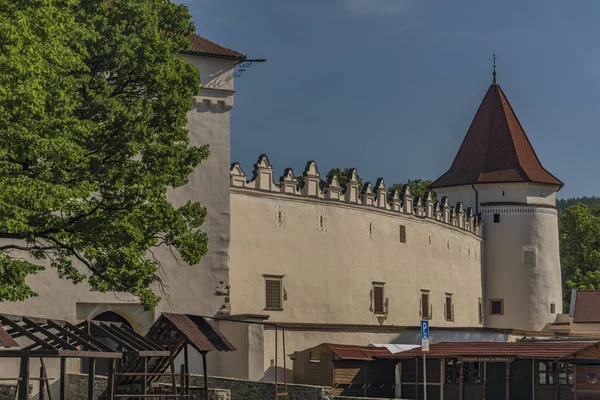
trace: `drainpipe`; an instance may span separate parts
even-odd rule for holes
[[[476,189],[474,184],[472,184],[472,187],[476,194],[476,205],[475,203],[476,215],[480,214],[478,212],[478,202],[479,204],[478,197],[478,193],[477,189]]]

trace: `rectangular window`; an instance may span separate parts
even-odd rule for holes
[[[491,300],[490,301],[490,314],[493,315],[503,315],[504,312],[503,307],[503,300],[501,299],[493,299]]]
[[[282,277],[274,276],[265,276],[266,299],[266,303],[265,310],[270,310],[279,311],[283,310],[282,287]]]
[[[529,265],[534,265],[536,264],[535,259],[536,259],[534,250],[524,250],[524,255],[523,253],[524,260],[524,264]]]
[[[574,366],[566,362],[538,361],[537,375],[537,385],[543,385],[556,386],[557,373],[558,371],[558,384],[564,386],[571,386],[574,382]]]
[[[384,283],[374,282],[373,285],[373,302],[374,306],[373,308],[375,314],[385,314],[384,305]]]
[[[499,223],[500,221],[500,214],[495,213],[493,219],[495,220],[492,222],[496,223]]]
[[[445,313],[445,317],[447,321],[454,321],[453,307],[452,298],[452,294],[447,293],[446,296]]]
[[[555,303],[551,303],[550,306],[550,311],[553,315],[556,311],[555,306]]]
[[[399,230],[399,239],[401,243],[406,243],[406,228],[404,225],[400,225]]]
[[[479,323],[482,324],[483,324],[483,303],[481,298],[479,298],[478,301],[478,313]]]
[[[421,295],[421,315],[422,319],[430,319],[431,317],[430,307],[429,302],[429,291],[426,291],[422,290]]]
[[[460,370],[461,364],[464,364],[463,369],[463,375],[464,383],[469,384],[482,384],[483,380],[483,366],[481,362],[464,362],[460,361],[455,358],[445,358],[445,370],[446,384],[459,384],[460,380]]]

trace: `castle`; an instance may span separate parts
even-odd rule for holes
[[[335,175],[325,182],[314,160],[306,164],[300,189],[295,171],[286,168],[279,177],[266,155],[261,155],[249,176],[238,163],[230,164],[230,114],[233,107],[235,68],[247,60],[244,55],[195,35],[185,57],[201,71],[202,89],[187,117],[191,145],[210,144],[211,155],[192,175],[188,185],[169,192],[169,199],[176,204],[199,200],[209,211],[203,228],[209,237],[209,252],[197,266],[183,266],[167,250],[155,252],[163,264],[170,297],[153,312],[145,311],[131,295],[93,292],[85,283],[77,286],[59,279],[50,267],[30,281],[39,296],[20,303],[0,303],[0,312],[65,319],[75,321],[116,315],[143,333],[163,310],[224,317],[215,323],[239,351],[213,357],[211,374],[253,379],[273,379],[276,331],[273,326],[251,323],[267,321],[285,329],[286,354],[279,348],[278,358],[326,342],[355,344],[384,343],[417,343],[419,320],[430,319],[433,340],[477,340],[506,341],[517,335],[540,331],[562,311],[557,218],[554,196],[563,184],[543,168],[500,86],[494,82],[486,94],[450,169],[431,185],[432,191],[422,198],[414,195],[407,186],[400,192],[386,189],[383,178],[360,188],[357,171],[352,169],[343,188]]]

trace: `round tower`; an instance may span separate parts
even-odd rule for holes
[[[482,259],[484,325],[488,327],[539,331],[562,311],[562,301],[557,212],[555,205],[555,194],[564,184],[547,171],[541,164],[532,146],[500,86],[494,81],[487,92],[474,118],[450,169],[430,185],[440,197],[447,196],[455,202],[459,201],[475,210],[483,220],[483,232]]]

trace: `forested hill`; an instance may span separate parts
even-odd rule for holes
[[[583,197],[563,199],[557,199],[556,203],[559,215],[561,215],[565,212],[567,208],[578,203],[584,204],[588,206],[600,206],[600,197],[593,196],[587,197],[589,196],[583,196]]]

